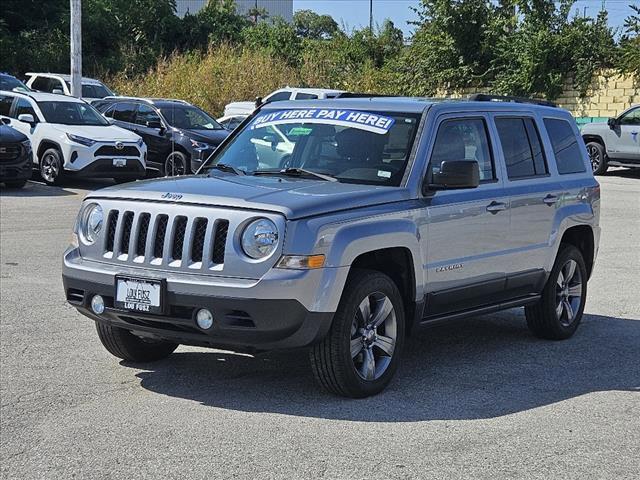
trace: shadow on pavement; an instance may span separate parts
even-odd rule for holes
[[[402,422],[491,418],[536,408],[597,391],[640,391],[640,321],[587,314],[575,336],[567,341],[557,342],[539,340],[528,333],[521,311],[513,310],[495,315],[475,318],[448,325],[417,330],[407,343],[403,360],[396,377],[387,390],[375,397],[359,400],[345,399],[326,394],[314,384],[306,352],[271,353],[253,357],[223,353],[178,352],[162,362],[135,366],[147,370],[138,374],[143,388],[160,394],[193,400],[209,406],[248,412],[265,412],[307,417],[380,422]]]
[[[636,178],[640,179],[640,168],[618,168],[607,171],[604,175],[610,177],[632,178]]]
[[[24,188],[18,189],[12,188],[0,187],[0,196],[13,197],[49,197],[72,196],[84,193],[76,190],[88,190],[90,191],[114,185],[113,180],[98,180],[70,179],[66,181],[60,186],[50,186],[41,181],[35,179],[29,181]]]

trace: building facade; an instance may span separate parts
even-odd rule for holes
[[[293,18],[293,0],[235,0],[238,13],[242,15],[246,15],[250,9],[257,7],[262,9],[263,7],[268,13],[269,17],[281,17],[288,22],[291,22]],[[176,0],[177,9],[176,14],[182,18],[186,13],[195,14],[206,5],[208,1],[216,1],[214,0]]]

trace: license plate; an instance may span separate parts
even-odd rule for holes
[[[125,167],[126,165],[127,159],[123,158],[114,158],[113,161],[113,166],[116,167]]]
[[[127,277],[116,277],[116,284],[115,307],[130,311],[146,313],[162,313],[162,298],[163,286],[162,281]]]

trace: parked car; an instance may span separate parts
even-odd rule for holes
[[[15,77],[7,73],[0,73],[0,90],[11,91],[15,91],[28,92],[32,90],[28,87],[21,81]]]
[[[4,121],[0,123],[0,182],[11,188],[22,188],[31,176],[32,166],[32,151],[29,139],[23,134],[7,125]]]
[[[253,112],[259,104],[263,104],[289,100],[309,100],[335,98],[345,91],[340,90],[313,88],[298,88],[286,87],[275,91],[263,98],[258,97],[255,101],[251,101],[233,102],[226,105],[224,111],[224,116],[230,116],[243,115],[247,116]]]
[[[148,148],[148,167],[157,169],[164,175],[182,175],[196,172],[200,166],[229,134],[215,119],[201,109],[182,100],[120,97],[110,97],[97,103],[97,107],[109,121],[114,124],[132,131],[142,136]]]
[[[217,119],[217,122],[227,130],[232,131],[240,125],[249,115],[230,115],[228,116],[224,116]]]
[[[595,123],[585,124],[581,130],[582,137],[586,145],[594,175],[601,175],[605,173],[609,166],[636,168],[640,168],[640,105],[635,105],[626,110],[617,117],[611,118],[605,123]]]
[[[373,98],[274,103],[263,106],[249,122],[224,141],[201,170],[209,174],[149,181],[89,194],[80,209],[75,232],[77,239],[64,254],[63,278],[67,301],[96,323],[99,338],[110,353],[127,361],[148,362],[169,356],[179,344],[215,347],[247,352],[308,347],[314,375],[327,390],[343,396],[362,397],[380,392],[390,381],[398,367],[406,336],[415,327],[524,305],[528,327],[538,337],[557,340],[571,337],[580,323],[599,242],[600,189],[591,172],[588,156],[575,122],[567,111],[529,101],[484,95],[494,101],[441,102],[424,99]],[[287,132],[295,145],[288,168],[261,168],[254,140],[270,127]]]
[[[26,85],[35,91],[47,93],[61,94],[71,96],[71,76],[66,74],[42,73],[35,73],[31,72],[26,74],[29,78]],[[109,96],[113,96],[114,92],[109,89],[105,84],[98,80],[86,77],[82,77],[81,82],[81,98],[86,101],[89,102]]]
[[[111,125],[100,113],[87,103],[73,97],[43,93],[24,93],[0,91],[0,118],[5,119],[12,127],[26,135],[31,142],[34,153],[33,159],[34,167],[39,169],[42,179],[48,184],[58,184],[66,176],[77,176],[106,178],[113,178],[118,182],[144,178],[147,148],[141,137],[124,129]]]

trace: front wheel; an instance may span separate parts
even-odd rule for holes
[[[605,149],[601,143],[595,142],[589,142],[586,146],[590,161],[591,161],[592,169],[594,175],[602,175],[607,172],[608,166]]]
[[[186,175],[190,173],[187,156],[181,152],[176,151],[169,154],[165,162],[164,168],[165,172],[165,176],[177,176]]]
[[[61,182],[63,174],[63,161],[61,152],[53,147],[45,151],[42,156],[40,162],[40,175],[47,185],[59,185]]]
[[[124,329],[104,324],[100,322],[96,322],[97,332],[102,344],[112,355],[125,360],[133,362],[147,362],[159,360],[167,357],[177,348],[178,344],[162,341],[145,340]]]
[[[527,324],[532,333],[540,338],[556,340],[566,339],[572,336],[578,327],[582,317],[585,304],[587,289],[587,272],[584,260],[580,251],[572,245],[562,244],[551,273],[543,291],[542,298],[535,304],[525,308]]]
[[[391,380],[397,368],[404,341],[405,325],[405,318],[402,298],[396,284],[387,276],[379,272],[366,270],[355,270],[350,276],[331,327],[326,337],[311,349],[310,356],[313,373],[317,381],[330,392],[347,397],[360,398],[376,394],[383,390]]]

